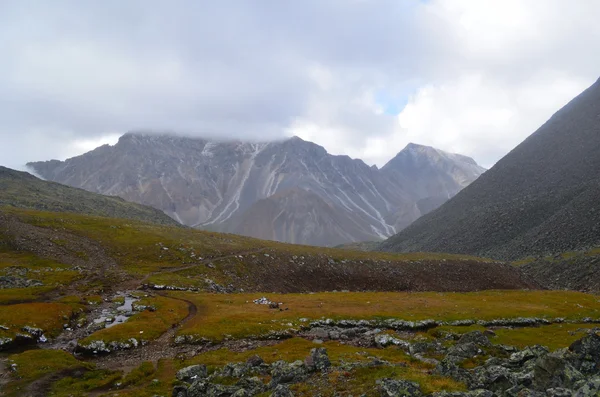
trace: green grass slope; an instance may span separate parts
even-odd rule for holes
[[[29,173],[17,171],[0,166],[0,207],[4,206],[60,212],[70,212],[90,215],[128,219],[132,219],[166,225],[178,225],[175,221],[160,211],[153,208],[128,202],[118,197],[105,196],[66,186],[60,184],[39,179]]]

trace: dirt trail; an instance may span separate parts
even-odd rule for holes
[[[102,369],[120,370],[127,373],[136,368],[144,362],[152,362],[155,366],[161,358],[172,358],[186,356],[195,353],[199,346],[181,345],[174,345],[174,338],[178,331],[189,321],[196,316],[198,311],[196,306],[193,302],[186,300],[169,296],[165,293],[157,293],[160,295],[173,299],[182,301],[188,303],[188,315],[181,321],[163,334],[157,339],[144,346],[129,350],[110,353],[112,354],[88,358],[82,358],[86,361],[92,362]]]

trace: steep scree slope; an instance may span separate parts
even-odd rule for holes
[[[529,256],[544,255],[592,247],[600,242],[600,80],[555,114],[540,128],[476,181],[445,204],[381,245],[380,249],[387,251],[425,251],[469,254],[511,260]]]

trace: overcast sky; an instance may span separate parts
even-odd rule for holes
[[[269,140],[295,135],[322,145],[332,153],[361,158],[370,164],[382,165],[411,141],[474,157],[481,165],[490,166],[547,120],[552,114],[600,76],[599,0],[248,0],[154,0],[52,1],[4,0],[0,2],[0,164],[19,169],[27,161],[73,157],[104,143],[113,143],[126,131],[141,129],[166,130],[198,136]]]

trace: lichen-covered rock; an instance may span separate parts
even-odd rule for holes
[[[380,396],[385,397],[418,397],[422,396],[420,385],[416,383],[403,380],[387,379],[378,380]]]
[[[504,396],[507,397],[547,397],[545,392],[540,392],[526,388],[522,386],[516,386],[504,392]]]
[[[495,397],[494,393],[490,391],[486,390],[472,390],[474,391],[462,392],[438,392],[434,393],[429,397]]]
[[[480,331],[472,331],[474,332],[465,333],[457,342],[458,345],[463,344],[473,343],[477,346],[482,346],[486,347],[491,346],[491,343],[487,336],[486,336]]]
[[[231,397],[249,397],[253,395],[244,389],[240,389],[231,395]]]
[[[416,342],[409,345],[408,352],[412,355],[427,353],[441,353],[445,351],[445,348],[438,342]]]
[[[310,355],[306,358],[305,363],[306,367],[310,372],[327,370],[331,365],[326,348],[313,348],[310,353]]]
[[[180,386],[175,386],[173,389],[172,397],[188,397],[188,389],[186,386],[178,385]]]
[[[257,367],[264,363],[264,361],[261,357],[257,355],[253,355],[248,359],[246,363],[250,366],[253,367]]]
[[[446,358],[438,364],[434,370],[435,374],[443,376],[452,378],[457,381],[470,385],[474,383],[473,377],[470,372],[456,365],[456,363],[451,359]]]
[[[229,386],[218,384],[208,384],[206,392],[204,397],[229,397],[235,395],[241,389],[235,386]],[[195,397],[194,395],[189,397]]]
[[[276,387],[271,395],[271,397],[294,397],[294,395],[290,390],[288,386],[280,384]]]
[[[587,381],[583,382],[583,385],[579,385],[579,389],[574,393],[574,397],[600,397],[600,376],[591,379]]]
[[[474,379],[472,386],[477,388],[484,389],[496,392],[507,390],[515,386],[515,377],[507,368],[500,366],[491,366],[487,367],[479,367],[474,370]]]
[[[574,393],[570,390],[562,388],[551,388],[546,391],[546,396],[549,397],[572,397]]]
[[[7,349],[13,344],[13,339],[11,338],[6,337],[4,338],[0,338],[0,351]]]
[[[220,376],[226,377],[241,378],[249,374],[252,368],[248,363],[227,363],[220,372]]]
[[[267,387],[261,380],[260,378],[256,377],[250,378],[243,378],[235,385],[247,391],[250,395],[254,395],[262,393],[266,391]]]
[[[569,351],[573,353],[576,357],[575,367],[584,374],[600,374],[600,336],[594,333],[586,336],[576,341],[569,347]]]
[[[182,369],[177,372],[176,376],[178,380],[189,383],[192,383],[198,380],[206,379],[208,375],[207,372],[207,367],[204,365],[194,365]]]
[[[534,346],[528,347],[518,352],[513,353],[509,358],[509,362],[514,365],[519,366],[523,365],[527,361],[538,358],[544,355],[549,353],[549,350],[543,346],[536,345]]]
[[[296,383],[305,379],[308,374],[308,369],[303,361],[297,361],[292,363],[288,363],[284,361],[279,361],[272,364],[271,371],[271,387],[275,387],[280,384]]]
[[[187,393],[187,397],[230,397],[240,390],[240,388],[235,386],[230,386],[215,384],[210,383],[205,380],[197,380],[188,388]]]
[[[478,345],[472,342],[468,342],[466,343],[458,343],[450,348],[447,353],[447,356],[451,357],[455,357],[465,359],[472,358],[477,356],[483,354],[483,352],[478,346]]]
[[[209,383],[206,380],[202,379],[203,380],[198,380],[193,383],[192,384],[188,389],[187,392],[187,397],[206,397],[206,392],[208,388]]]
[[[394,337],[388,334],[380,334],[375,336],[374,340],[375,344],[379,347],[385,347],[393,345],[398,346],[406,350],[410,350],[410,343]]]
[[[559,350],[553,353],[545,355],[537,359],[533,371],[534,380],[533,382],[535,390],[544,391],[553,388],[571,388],[578,382],[584,379],[584,375],[566,360],[564,351]]]
[[[86,345],[78,345],[78,350],[80,350],[86,353],[97,354],[107,354],[111,352],[110,348],[106,346],[105,342],[101,340],[95,340],[97,341],[93,341]]]

